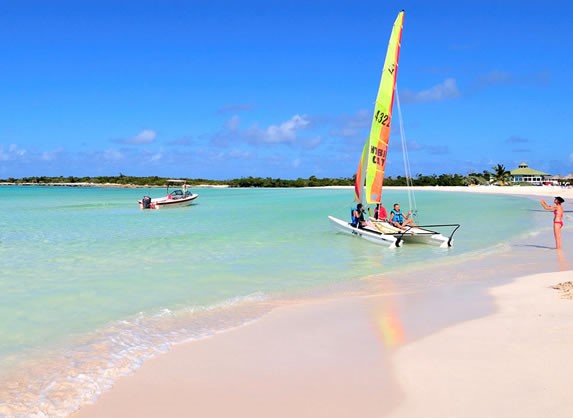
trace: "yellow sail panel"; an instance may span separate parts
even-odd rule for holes
[[[369,145],[369,141],[366,141],[361,156],[358,166],[355,178],[355,201],[358,203],[363,203],[365,199],[364,198],[364,190],[366,167],[366,162],[367,152]]]
[[[394,24],[387,51],[375,107],[370,133],[368,147],[366,185],[366,202],[369,204],[381,202],[381,197],[390,131],[395,87],[398,68],[398,63],[402,33],[404,10],[398,14]]]

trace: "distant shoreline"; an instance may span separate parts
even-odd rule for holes
[[[2,182],[0,186],[23,186],[27,187],[32,186],[59,187],[90,187],[113,188],[165,188],[165,185],[142,185],[130,184],[108,183],[95,183],[89,182],[67,183],[54,182],[46,183],[31,183],[9,182]],[[198,188],[228,188],[230,185],[216,185],[200,184],[198,185],[189,185],[189,187]]]
[[[564,188],[559,186],[544,186],[440,186],[386,186],[385,189],[390,190],[400,190],[454,192],[461,192],[495,194],[527,195],[534,196],[560,195],[564,198],[573,198],[573,187]],[[9,182],[1,182],[0,186],[19,186],[28,187],[33,186],[56,187],[89,187],[112,188],[155,188],[159,189],[167,187],[164,185],[144,185],[112,183],[75,182],[73,183],[66,182],[32,183]],[[321,186],[287,187],[290,188],[334,189],[353,189],[355,186],[336,185],[331,186]],[[203,184],[191,185],[190,183],[189,188],[216,188],[221,189],[232,187],[227,184]],[[255,187],[258,188],[282,188],[280,187]]]

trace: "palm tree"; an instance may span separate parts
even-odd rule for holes
[[[503,186],[510,183],[509,178],[510,180],[510,171],[507,170],[504,165],[500,164],[495,165],[497,166],[492,167],[493,171],[488,173],[490,176],[490,180],[493,184],[497,184]]]

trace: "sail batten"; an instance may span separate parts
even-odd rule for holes
[[[359,167],[365,164],[366,173],[363,178],[357,171],[356,198],[369,204],[381,203],[382,190],[389,140],[395,89],[402,32],[404,13],[403,11],[398,14],[391,34],[375,105],[374,113],[369,137],[364,149],[367,154],[363,153]],[[365,196],[361,196],[358,191],[358,180],[365,183]]]

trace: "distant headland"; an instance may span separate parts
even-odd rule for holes
[[[384,186],[466,186],[489,185],[512,186],[553,185],[570,186],[573,179],[573,174],[566,176],[553,176],[529,169],[524,162],[518,169],[509,171],[502,164],[498,164],[490,171],[485,170],[480,173],[471,173],[467,175],[455,174],[425,175],[419,174],[414,177],[396,176],[398,177],[387,176],[384,180]],[[0,179],[0,185],[45,186],[91,187],[139,188],[164,187],[170,178],[155,176],[142,177],[125,175],[121,173],[117,176],[102,176],[90,177],[60,176],[56,177],[40,176]],[[349,187],[354,186],[356,175],[350,177],[334,178],[320,178],[313,176],[306,178],[286,179],[267,177],[254,177],[250,176],[225,180],[216,180],[200,178],[179,178],[192,187],[269,188],[335,187]]]
[[[104,176],[90,177],[60,176],[56,177],[40,176],[0,179],[0,185],[45,186],[94,187],[138,188],[149,187],[164,187],[169,178],[156,176],[143,177],[131,176],[121,174],[117,176]],[[215,180],[199,178],[179,178],[188,182],[191,187],[246,187],[269,188],[279,187],[284,188],[350,186],[354,185],[354,177],[332,178],[320,178],[313,176],[306,178],[286,179],[267,177],[254,177],[251,176],[225,180]],[[388,186],[467,186],[473,184],[486,184],[489,180],[485,174],[472,174],[465,176],[457,174],[425,175],[419,175],[411,179],[402,176],[392,177],[386,177],[384,184]]]

